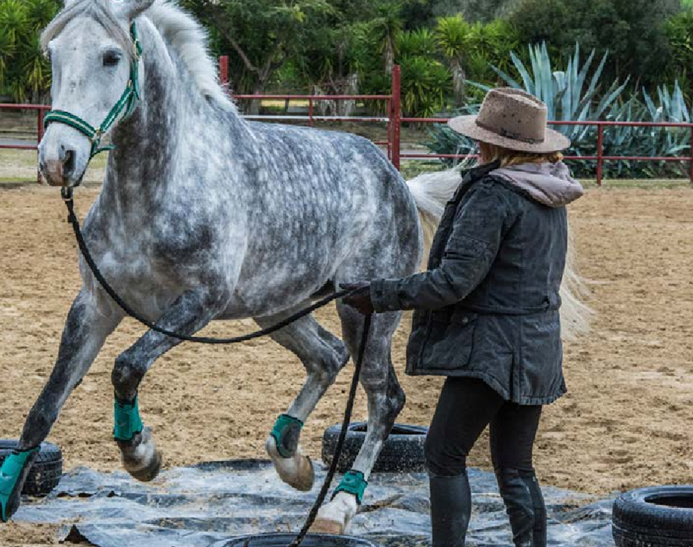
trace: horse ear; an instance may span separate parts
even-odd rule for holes
[[[115,3],[120,15],[130,21],[134,19],[153,4],[155,0],[117,0]]]

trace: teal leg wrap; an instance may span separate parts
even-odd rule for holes
[[[364,473],[355,470],[351,470],[346,472],[340,483],[334,491],[333,498],[337,493],[342,492],[353,494],[356,498],[359,505],[362,503],[363,497],[368,484],[364,477]]]
[[[143,424],[139,414],[138,401],[137,396],[132,404],[121,404],[116,399],[114,407],[114,439],[121,441],[131,441],[135,434],[140,433],[143,429]]]
[[[7,509],[9,501],[24,469],[26,463],[30,456],[39,450],[39,447],[23,452],[14,452],[6,457],[0,469],[0,517],[3,523],[8,521]]]
[[[278,417],[272,430],[271,435],[275,440],[279,454],[284,458],[291,458],[296,452],[301,430],[304,424],[299,419],[283,414]]]

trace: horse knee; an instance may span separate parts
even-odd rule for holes
[[[339,373],[349,361],[350,355],[344,344],[336,345],[325,346],[323,353],[316,358],[312,357],[310,364],[306,362],[306,367],[308,371],[316,376],[319,383],[326,388],[332,385],[336,380]]]
[[[144,375],[144,369],[138,362],[130,357],[126,352],[117,357],[115,363],[112,373],[112,383],[115,389],[117,398],[122,401],[132,401],[136,396],[138,387]]]
[[[406,403],[406,395],[399,383],[394,375],[394,371],[391,370],[389,375],[388,392],[388,400],[392,407],[394,412],[398,415],[404,407]]]

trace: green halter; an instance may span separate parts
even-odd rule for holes
[[[134,51],[134,59],[131,64],[129,81],[125,90],[118,101],[97,129],[90,124],[76,115],[60,110],[51,110],[44,116],[44,128],[47,128],[50,123],[57,122],[65,124],[79,131],[88,137],[92,144],[90,159],[101,152],[113,149],[113,146],[100,147],[102,137],[114,123],[120,114],[125,111],[124,118],[130,117],[140,96],[140,89],[138,76],[139,62],[141,58],[142,48],[138,38],[136,27],[134,21],[130,28],[133,41]]]

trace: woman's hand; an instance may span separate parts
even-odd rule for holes
[[[375,311],[370,296],[370,283],[364,282],[359,282],[355,283],[351,283],[341,284],[341,288],[344,290],[354,291],[350,294],[342,299],[344,303],[354,308],[362,314],[365,315],[369,315],[375,313]]]

